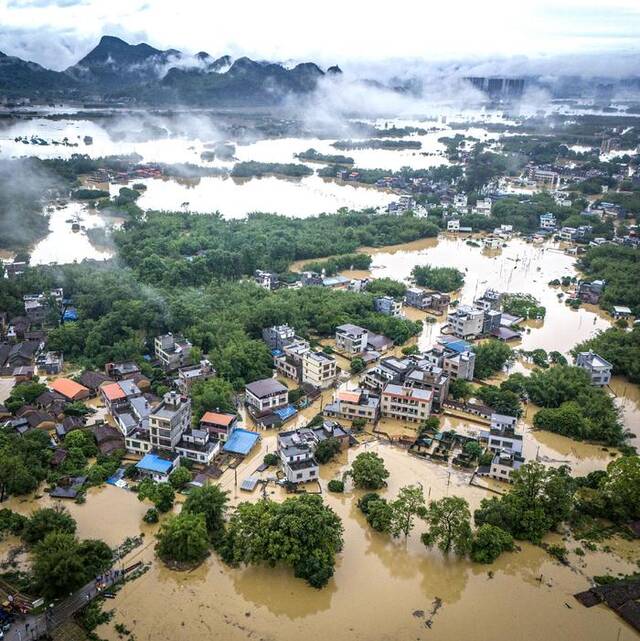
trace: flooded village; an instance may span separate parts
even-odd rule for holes
[[[77,139],[88,164],[44,207],[49,229],[30,245],[5,250],[0,306],[0,468],[0,530],[0,618],[6,638],[101,638],[109,641],[164,638],[285,640],[314,639],[634,639],[638,636],[637,594],[614,607],[597,591],[624,580],[636,587],[639,560],[637,504],[621,507],[605,492],[614,462],[634,465],[640,428],[640,390],[637,373],[601,336],[637,336],[637,298],[602,262],[636,258],[639,166],[634,152],[617,164],[607,155],[626,144],[619,137],[604,150],[589,144],[587,160],[568,149],[556,165],[529,159],[515,172],[503,172],[472,186],[464,181],[477,169],[476,144],[488,155],[506,153],[501,128],[520,127],[529,117],[484,110],[429,118],[367,121],[380,138],[421,144],[421,148],[367,148],[336,136],[285,135],[235,143],[233,160],[203,155],[213,143],[204,136],[117,141],[95,119],[18,117],[0,136],[0,154],[14,158],[33,144],[39,158],[72,163],[77,147],[24,142],[31,140]],[[340,520],[342,546],[332,552],[327,574],[238,552],[230,536],[245,505],[281,504],[314,496]],[[504,529],[482,513],[518,489],[524,469],[564,485],[555,500],[568,506],[561,518],[530,537],[502,519],[508,541],[489,563],[473,559],[481,527]],[[77,545],[100,539],[114,556],[81,572],[71,589],[51,589],[34,579],[43,572],[46,542],[59,533],[53,526],[39,539],[29,537],[41,509],[71,517]],[[430,542],[431,506],[458,497],[468,514],[468,545],[459,553]],[[195,520],[174,532],[171,524],[201,514],[191,505],[211,487],[228,493],[219,532],[208,531],[204,552],[196,553]],[[365,497],[393,510],[406,487],[422,497],[405,534],[372,522]],[[376,485],[357,481],[358,462],[376,454],[388,474]],[[285,167],[310,147],[326,159],[300,162],[295,176]],[[233,175],[243,163],[265,163],[255,176]],[[177,175],[175,162],[199,166],[202,175]],[[347,171],[331,161],[337,151],[353,155]],[[171,533],[184,558],[161,552]],[[638,497],[640,479],[631,471],[626,497]],[[244,522],[238,539],[258,537]],[[552,376],[561,370],[580,392]],[[287,522],[294,538],[306,529]],[[577,189],[590,180],[599,192]]]

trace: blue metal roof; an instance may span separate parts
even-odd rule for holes
[[[172,462],[162,458],[157,455],[152,453],[148,453],[136,464],[136,468],[162,474],[165,474],[170,471],[173,465]]]
[[[223,450],[230,453],[245,455],[249,453],[260,437],[258,433],[249,431],[241,428],[236,428],[224,445]]]
[[[274,410],[274,412],[282,421],[286,421],[297,413],[297,409],[290,405],[285,406],[285,407]]]

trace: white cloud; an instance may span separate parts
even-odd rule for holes
[[[12,34],[32,30],[33,38],[30,47],[23,36],[20,51],[28,50],[30,58],[60,69],[75,61],[66,56],[48,57],[55,47],[49,45],[41,52],[41,34],[53,39],[57,31],[64,34],[68,51],[82,49],[105,33],[145,35],[150,44],[164,48],[173,47],[193,53],[204,49],[214,56],[226,53],[279,60],[316,60],[326,64],[395,58],[428,60],[523,55],[536,57],[581,52],[640,49],[640,2],[636,0],[608,0],[604,8],[602,0],[532,0],[524,3],[511,0],[459,0],[455,3],[371,0],[366,3],[329,0],[302,10],[300,0],[238,0],[228,3],[182,0],[178,3],[171,0],[48,0],[0,0],[0,50],[14,55]],[[80,44],[70,45],[72,37]]]

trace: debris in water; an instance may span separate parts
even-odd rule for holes
[[[424,614],[424,610],[416,610],[412,613],[414,617],[419,618],[423,618],[425,613]]]

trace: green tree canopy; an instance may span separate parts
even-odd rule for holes
[[[436,545],[446,554],[453,549],[460,557],[467,554],[471,547],[472,537],[469,508],[466,500],[460,497],[445,497],[429,504],[424,517],[429,529],[422,536],[423,543],[428,547]]]
[[[349,472],[353,480],[355,487],[370,490],[380,489],[386,484],[386,480],[390,475],[384,464],[384,460],[375,452],[364,452],[357,455]]]

